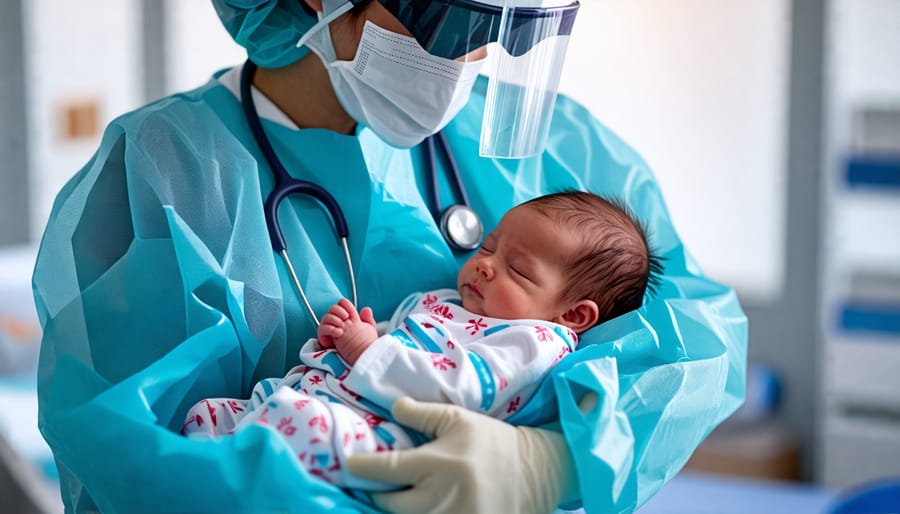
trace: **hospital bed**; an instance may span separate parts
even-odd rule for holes
[[[816,486],[795,482],[758,480],[692,472],[683,472],[674,478],[639,510],[637,514],[831,514],[837,498],[837,493]]]

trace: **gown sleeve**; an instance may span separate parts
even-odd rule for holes
[[[206,396],[245,397],[258,375],[282,371],[266,363],[284,362],[284,319],[279,315],[255,316],[268,322],[248,323],[247,311],[282,312],[278,290],[248,286],[267,282],[279,288],[263,224],[241,219],[237,202],[258,200],[258,189],[252,193],[226,189],[240,186],[231,170],[217,169],[213,159],[199,151],[177,126],[163,120],[144,119],[138,127],[126,120],[111,124],[96,155],[59,193],[43,238],[33,277],[34,296],[44,332],[38,384],[40,430],[52,449],[59,470],[63,500],[67,511],[136,512],[218,512],[226,506],[232,512],[367,512],[372,510],[323,481],[309,477],[274,434],[252,428],[223,440],[198,441],[179,435],[184,416],[191,404]],[[237,266],[248,254],[235,251],[232,242],[238,235],[262,241],[255,266]],[[237,144],[207,127],[207,135],[222,145]],[[214,232],[204,230],[206,217],[216,220]],[[249,156],[241,165],[254,166]],[[269,275],[265,281],[251,273]]]

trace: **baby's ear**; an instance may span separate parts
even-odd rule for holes
[[[552,321],[565,326],[580,334],[592,327],[596,324],[599,318],[599,308],[595,302],[587,299],[583,299],[570,306],[568,310]]]

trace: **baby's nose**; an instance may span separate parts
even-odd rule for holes
[[[490,279],[494,276],[493,267],[486,258],[476,263],[476,272],[480,273],[486,279]]]

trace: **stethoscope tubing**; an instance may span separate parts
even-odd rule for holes
[[[357,285],[348,243],[349,231],[346,219],[336,199],[324,188],[313,182],[292,177],[279,159],[264,130],[252,96],[251,86],[257,67],[252,61],[247,60],[241,73],[240,90],[242,108],[252,134],[273,175],[273,188],[264,202],[264,216],[273,250],[281,256],[289,273],[295,289],[310,317],[318,328],[320,322],[298,278],[287,251],[287,247],[277,215],[278,206],[286,198],[294,194],[304,194],[314,198],[325,207],[331,217],[335,231],[343,250],[351,285],[353,306],[358,305]],[[439,132],[426,139],[424,147],[425,154],[424,158],[431,180],[432,215],[439,226],[446,242],[455,250],[468,251],[474,248],[473,244],[461,245],[447,230],[448,216],[451,210],[465,208],[470,219],[474,219],[477,224],[477,237],[480,241],[483,225],[469,205],[468,197],[455,160],[444,135]],[[447,171],[452,178],[451,185],[461,202],[445,209],[441,207],[435,152],[435,140],[446,162]]]
[[[349,231],[345,216],[335,198],[324,188],[313,182],[294,178],[286,170],[274,150],[264,130],[252,97],[251,85],[257,66],[247,59],[241,74],[241,104],[252,133],[267,163],[272,171],[274,181],[273,188],[264,203],[264,215],[273,250],[281,256],[288,270],[295,288],[310,317],[317,327],[321,324],[300,282],[287,252],[287,248],[277,215],[278,206],[286,198],[294,194],[305,194],[313,197],[323,205],[331,216],[335,231],[342,247],[351,284],[352,300],[354,306],[358,305],[358,297],[357,286],[348,244]]]
[[[459,197],[460,203],[466,207],[470,207],[466,190],[460,176],[457,164],[451,152],[446,138],[442,132],[438,132],[432,136],[426,138],[424,148],[425,163],[429,166],[431,181],[430,189],[432,210],[433,217],[438,221],[444,210],[441,204],[440,198],[438,174],[436,172],[437,166],[435,148],[435,141],[437,141],[441,154],[447,162],[448,172],[453,180],[452,187],[455,186],[455,192]]]

